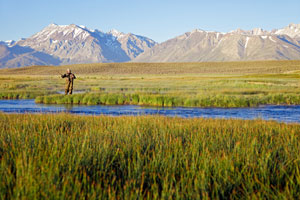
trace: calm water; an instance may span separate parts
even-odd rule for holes
[[[113,116],[126,115],[155,115],[174,116],[186,118],[200,117],[209,118],[228,118],[251,119],[259,118],[269,120],[274,120],[284,122],[300,122],[300,106],[283,106],[269,105],[252,108],[190,108],[180,107],[172,108],[150,107],[144,107],[131,105],[117,106],[111,106],[97,105],[93,106],[79,105],[53,105],[37,104],[32,100],[0,100],[0,112],[13,113],[47,113],[66,112],[75,114],[92,115],[109,115]]]

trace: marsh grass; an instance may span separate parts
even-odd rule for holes
[[[77,94],[65,96],[66,95],[56,95],[40,96],[35,99],[35,103],[56,104],[80,104],[95,105],[99,104],[106,105],[129,105],[161,106],[170,107],[174,106],[195,107],[254,107],[259,105],[272,104],[278,105],[282,104],[293,105],[300,104],[300,95],[288,94],[279,94],[257,95],[247,95],[249,96],[241,95],[237,96],[223,95],[207,95],[185,96],[183,95],[179,96],[168,94],[164,95],[147,93],[136,93],[132,94],[114,93],[88,93],[84,94]]]
[[[77,116],[64,114],[50,115],[6,114],[0,113],[0,199],[151,199],[297,199],[300,194],[300,147],[299,143],[300,135],[300,126],[259,120],[248,121],[240,120],[193,119],[170,118],[155,116],[133,117],[113,117],[103,116],[97,117]]]
[[[28,92],[22,91],[24,92],[0,92],[0,99],[33,99],[41,95],[45,95],[45,93],[39,92]]]

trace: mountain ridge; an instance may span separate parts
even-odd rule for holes
[[[5,45],[10,49],[10,54],[14,54],[13,58],[18,55],[14,53],[12,47],[16,46],[29,48],[36,52],[34,59],[31,55],[32,62],[24,61],[24,66],[28,65],[41,64],[51,65],[84,63],[113,62],[126,62],[131,60],[145,50],[154,46],[156,42],[146,37],[133,34],[134,33],[123,33],[115,30],[110,32],[105,33],[97,29],[93,30],[81,25],[69,24],[71,25],[59,25],[52,23],[28,38],[22,39],[18,41],[8,41],[0,43],[1,45]],[[18,63],[14,64],[13,60],[6,62],[0,60],[0,68],[9,67],[20,67]],[[48,61],[44,59],[44,54],[48,54],[49,58]],[[43,55],[43,59],[38,57],[37,52]],[[19,55],[19,59],[25,58],[24,55]]]
[[[89,63],[130,62],[194,62],[217,61],[271,60],[296,60],[300,59],[300,24],[296,24],[292,23],[283,28],[269,31],[259,28],[248,30],[237,29],[226,33],[215,31],[207,31],[199,29],[195,29],[160,43],[156,43],[153,39],[131,33],[124,33],[115,29],[106,32],[96,29],[90,29],[83,25],[69,24],[71,25],[59,25],[52,23],[30,37],[15,41],[11,40],[7,41],[0,41],[0,68],[20,67],[34,65],[58,65],[84,63]]]
[[[289,26],[282,29],[276,29],[271,31],[267,31],[260,28],[256,28],[251,30],[246,31],[241,29],[234,30],[227,33],[223,33],[215,31],[206,31],[198,29],[191,31],[170,39],[153,47],[136,57],[132,62],[196,62],[219,61],[235,61],[258,60],[295,60],[300,59],[300,41],[298,37],[300,34],[300,25],[290,24]]]

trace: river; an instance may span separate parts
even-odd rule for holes
[[[99,105],[90,106],[86,105],[62,105],[36,104],[33,100],[0,100],[0,112],[11,113],[52,113],[65,112],[74,114],[89,115],[107,115],[114,116],[129,115],[133,116],[146,115],[155,115],[174,116],[186,118],[202,117],[205,118],[226,118],[249,119],[254,119],[258,118],[268,120],[275,120],[281,122],[300,122],[300,105],[289,106],[281,105],[267,105],[251,108],[198,108],[176,107],[171,108],[167,107],[148,107],[132,105],[113,106]]]

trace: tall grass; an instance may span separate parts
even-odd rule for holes
[[[24,91],[22,92],[0,92],[0,99],[33,99],[41,95],[45,95],[45,93],[39,92],[30,92]]]
[[[163,95],[159,94],[143,93],[134,93],[130,94],[116,93],[86,93],[84,94],[75,94],[70,96],[60,95],[56,95],[40,96],[35,99],[36,103],[55,104],[80,104],[95,105],[99,104],[108,105],[122,105],[131,104],[136,105],[159,106],[165,106],[169,107],[174,106],[197,107],[252,107],[265,104],[287,104],[289,105],[300,104],[300,95],[292,94],[279,94],[257,95],[252,95],[248,96],[242,95],[196,95],[192,96],[184,95],[179,96],[175,95],[167,94]]]
[[[170,118],[154,116],[136,117],[109,117],[105,116],[95,117],[74,116],[65,114],[51,115],[25,115],[0,114],[0,199],[153,199],[297,199],[300,195],[300,126],[258,120],[252,121],[235,120],[191,119]]]

